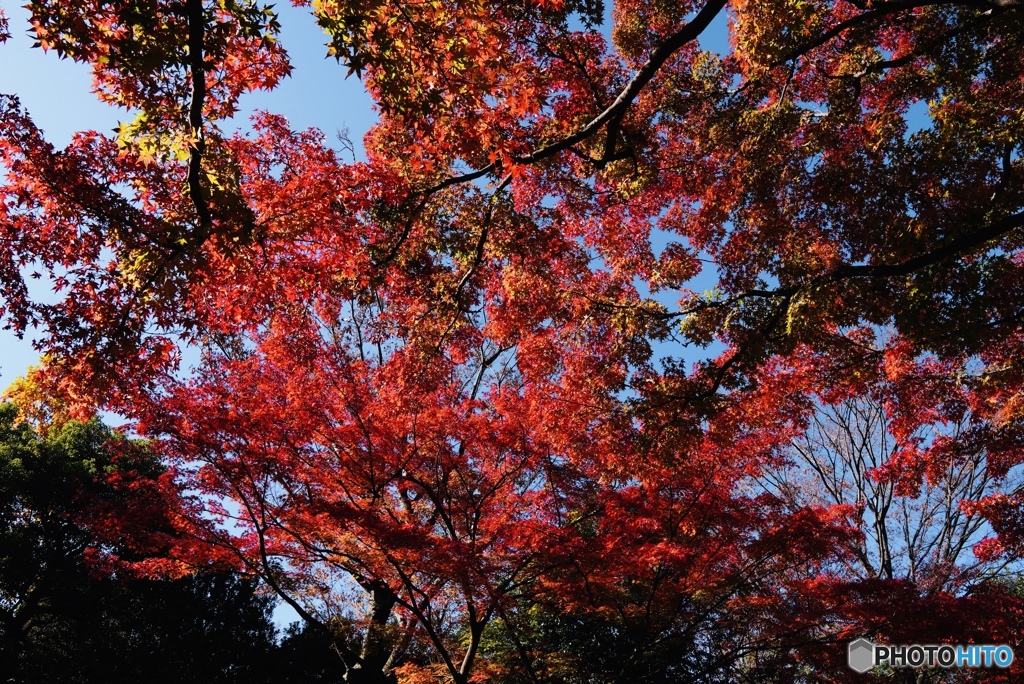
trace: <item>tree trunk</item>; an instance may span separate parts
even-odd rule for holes
[[[364,632],[358,662],[351,666],[346,673],[345,680],[348,684],[394,684],[395,679],[391,674],[384,671],[390,655],[390,647],[387,636],[387,624],[397,598],[393,591],[382,582],[376,582],[366,587],[371,595],[369,620]]]

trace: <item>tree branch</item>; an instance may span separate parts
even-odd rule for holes
[[[693,19],[654,50],[646,62],[634,75],[612,104],[606,108],[574,134],[526,155],[513,157],[512,162],[519,164],[531,164],[552,156],[564,150],[569,150],[578,143],[590,137],[607,124],[609,128],[604,153],[601,159],[587,158],[599,166],[622,157],[616,154],[614,150],[620,125],[626,113],[638,95],[673,54],[700,35],[725,6],[727,0],[710,0]],[[408,237],[416,217],[425,207],[431,196],[449,187],[479,179],[499,169],[500,165],[495,161],[477,170],[448,178],[419,192],[421,199],[413,211],[396,243],[377,265],[385,266],[393,260]]]
[[[188,122],[193,139],[190,149],[187,182],[190,196],[201,225],[204,229],[208,229],[212,222],[211,214],[202,182],[202,165],[205,148],[203,111],[206,95],[206,69],[204,60],[205,46],[205,14],[202,0],[188,0],[187,4],[189,64],[192,89],[188,115]]]

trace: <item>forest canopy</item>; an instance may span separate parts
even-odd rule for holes
[[[34,439],[96,428],[95,415],[118,415],[145,445],[146,467],[116,504],[83,502],[82,516],[123,532],[130,554],[99,538],[85,561],[94,572],[176,582],[213,567],[287,604],[338,662],[344,682],[680,682],[1007,681],[1020,670],[851,672],[845,644],[861,636],[882,643],[1018,644],[1024,615],[1018,575],[1024,538],[1020,468],[1024,455],[1024,25],[1020,0],[710,0],[706,3],[579,0],[297,1],[314,16],[341,77],[361,79],[380,117],[361,142],[365,159],[349,160],[319,129],[296,130],[271,110],[239,128],[232,122],[244,93],[275,90],[292,70],[277,11],[257,0],[31,0],[26,26],[39,48],[90,67],[96,97],[124,111],[116,132],[81,131],[63,148],[48,140],[14,93],[0,95],[0,320],[16,333],[36,332],[44,363],[10,393]],[[101,442],[127,448],[138,443],[109,433]],[[708,49],[714,31],[729,38],[722,51]],[[38,297],[33,278],[50,285],[53,296]]]

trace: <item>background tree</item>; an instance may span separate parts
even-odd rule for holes
[[[264,682],[287,681],[292,672],[279,661],[271,614],[273,603],[269,596],[256,594],[255,585],[229,573],[200,573],[175,580],[144,580],[96,579],[81,562],[77,568],[56,575],[59,584],[48,592],[19,649],[4,651],[5,681],[29,684],[47,682],[77,683],[154,681],[159,682]]]
[[[897,441],[890,432],[885,408],[878,397],[855,397],[833,406],[824,406],[814,415],[808,431],[793,443],[789,466],[767,475],[772,489],[798,509],[812,501],[819,505],[855,505],[862,532],[853,550],[857,562],[848,571],[861,578],[906,579],[932,591],[954,591],[997,576],[1008,568],[1006,559],[990,557],[984,550],[986,538],[992,533],[983,517],[963,509],[963,503],[999,494],[1015,496],[1022,486],[1016,473],[1000,473],[998,467],[988,470],[984,451],[961,459],[950,459],[949,467],[926,474],[917,490],[899,487],[883,474],[897,453]],[[916,437],[926,443],[948,440],[960,444],[967,441],[968,426],[961,420],[952,425],[926,425]]]
[[[832,632],[848,630],[850,624],[880,641],[910,643],[926,638],[949,643],[998,634],[1012,644],[1018,644],[1019,595],[1013,588],[1020,573],[1019,558],[1001,550],[989,520],[978,514],[976,502],[1016,496],[1021,488],[1019,465],[987,450],[987,436],[997,429],[971,410],[971,389],[960,381],[964,371],[936,374],[936,361],[925,356],[903,366],[904,382],[894,383],[884,358],[873,370],[861,374],[858,383],[805,398],[809,405],[807,425],[780,454],[780,460],[758,478],[759,484],[797,510],[809,504],[848,507],[858,533],[846,538],[849,554],[831,569],[832,575],[845,581],[858,593],[873,591],[877,598],[852,597],[840,590],[829,598],[837,608],[823,624],[832,623]],[[890,674],[898,681],[964,681],[979,675],[906,670]],[[883,596],[902,609],[888,620],[870,613],[869,604]]]
[[[125,492],[123,476],[133,473],[147,479],[163,471],[143,445],[135,444],[134,458],[126,459],[124,438],[94,420],[87,423],[59,421],[38,425],[22,419],[16,403],[0,404],[0,580],[0,660],[3,664],[3,681],[20,684],[118,682],[284,682],[339,681],[341,662],[325,640],[307,630],[290,629],[279,646],[271,617],[274,601],[253,579],[207,565],[177,579],[155,579],[138,576],[147,560],[145,538],[112,538],[95,532],[97,498],[121,510],[111,513],[122,518],[145,512],[132,504],[140,483]],[[16,399],[43,398],[29,380],[16,383]]]

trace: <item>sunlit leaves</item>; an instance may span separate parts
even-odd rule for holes
[[[335,58],[367,87],[382,116],[364,140],[366,162],[347,163],[318,131],[296,131],[275,114],[258,114],[250,130],[226,137],[219,129],[245,91],[274,88],[289,69],[273,11],[254,3],[154,3],[32,4],[39,46],[91,64],[100,97],[133,110],[114,136],[80,133],[64,151],[53,148],[12,98],[3,109],[2,291],[5,320],[18,330],[43,325],[51,379],[73,401],[106,403],[157,439],[182,492],[199,492],[179,521],[209,548],[225,549],[316,622],[331,624],[339,610],[358,608],[369,655],[343,654],[350,665],[372,663],[379,675],[469,681],[491,619],[513,630],[520,609],[557,605],[651,641],[679,631],[720,630],[746,645],[830,673],[828,655],[787,645],[866,632],[886,613],[869,586],[841,575],[858,531],[856,503],[791,507],[756,484],[819,410],[868,394],[881,401],[896,448],[871,474],[908,498],[969,453],[985,453],[995,474],[1021,465],[1021,303],[1024,299],[1020,9],[1014,6],[809,1],[615,4],[610,44],[599,28],[601,2],[318,0],[310,6]],[[990,518],[997,537],[977,550],[990,561],[1020,550],[1018,500],[1006,496],[964,506]],[[177,378],[175,336],[199,349],[195,377]],[[873,588],[925,610],[923,595],[910,581]],[[58,301],[40,303],[25,282],[32,272],[51,282]],[[967,425],[960,438],[922,438],[927,426]],[[934,600],[951,611],[974,605],[948,593]],[[710,52],[712,31],[728,31],[729,47]]]

